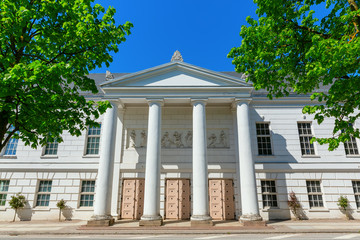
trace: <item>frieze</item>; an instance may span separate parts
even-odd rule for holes
[[[164,149],[190,148],[192,148],[193,135],[191,129],[163,129],[161,135],[161,147]],[[207,129],[207,146],[209,149],[214,148],[229,148],[229,129]],[[146,147],[147,143],[147,129],[128,129],[128,135],[127,148],[142,148]]]

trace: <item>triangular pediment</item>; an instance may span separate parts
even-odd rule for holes
[[[239,87],[249,87],[251,84],[246,83],[244,79],[213,71],[202,68],[189,64],[181,62],[171,62],[166,64],[134,73],[125,75],[119,78],[102,83],[100,87],[104,88],[111,87],[111,88],[118,87],[188,87],[232,87],[230,86]]]

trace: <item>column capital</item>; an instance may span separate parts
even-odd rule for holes
[[[244,103],[248,105],[249,105],[252,100],[252,98],[235,98],[232,104],[231,108],[234,110],[235,110],[237,105]]]
[[[201,103],[205,105],[207,104],[208,99],[206,98],[198,98],[200,99],[193,98],[195,99],[191,99],[191,104],[193,105],[197,103]]]
[[[152,104],[159,104],[160,106],[164,106],[164,100],[162,99],[155,99],[147,98],[146,101],[148,102],[149,106]]]

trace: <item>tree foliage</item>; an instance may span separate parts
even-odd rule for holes
[[[62,141],[61,134],[65,129],[73,135],[80,135],[87,125],[96,125],[95,119],[111,105],[107,102],[86,101],[82,93],[86,92],[97,93],[97,88],[93,80],[86,76],[89,72],[105,63],[107,67],[112,60],[110,53],[118,51],[118,45],[125,40],[126,35],[130,34],[131,23],[127,22],[122,25],[116,25],[114,20],[115,8],[109,7],[106,11],[100,4],[94,4],[92,0],[0,0],[0,7],[0,140],[0,152],[11,137],[20,138],[25,144],[34,147],[40,145],[45,145],[47,141]]]
[[[321,144],[328,143],[330,151],[337,148],[340,142],[348,141],[353,136],[359,138],[359,130],[354,123],[359,117],[360,93],[360,78],[359,74],[360,46],[359,34],[360,26],[360,2],[356,0],[306,0],[302,1],[286,0],[254,0],[258,7],[256,11],[259,20],[247,17],[248,26],[242,26],[240,34],[242,38],[241,46],[232,49],[227,57],[232,58],[237,72],[242,72],[248,75],[247,80],[253,82],[255,89],[267,89],[269,98],[287,96],[293,92],[299,94],[311,94],[310,98],[315,103],[303,108],[303,113],[312,114],[319,124],[326,118],[334,119],[333,135],[329,138],[315,138]],[[318,13],[313,9],[322,9]]]
[[[9,202],[10,207],[15,210],[14,216],[13,218],[13,222],[15,221],[16,215],[19,209],[24,208],[27,202],[27,201],[24,195],[22,195],[19,193],[11,197],[11,200]]]

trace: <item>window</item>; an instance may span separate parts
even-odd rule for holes
[[[360,181],[353,181],[352,184],[353,184],[353,188],[355,197],[356,204],[358,209],[360,208]]]
[[[49,206],[50,196],[50,194],[52,186],[52,181],[50,180],[41,180],[39,183],[39,185],[37,197],[36,206]]]
[[[7,144],[5,148],[4,153],[3,155],[6,156],[14,156],[16,155],[16,151],[18,143],[18,139],[17,139],[13,137],[11,137]],[[11,126],[8,131],[10,132],[14,130],[14,126]],[[16,133],[18,133],[17,131]]]
[[[272,155],[271,141],[270,134],[269,123],[256,123],[257,142],[258,146],[258,154],[261,155]]]
[[[82,183],[81,187],[80,202],[80,207],[92,207],[94,202],[95,183],[95,181],[93,180],[83,180]]]
[[[262,196],[263,204],[263,208],[278,207],[277,202],[276,189],[274,180],[262,180],[261,182]]]
[[[8,190],[9,186],[9,182],[11,181],[8,180],[0,180],[0,206],[5,206],[7,195]]]
[[[320,181],[306,181],[308,196],[309,200],[310,208],[323,207],[324,207],[323,202],[321,190],[320,183]]]
[[[44,155],[57,155],[58,143],[56,140],[53,142],[48,142],[46,146],[45,147]]]
[[[311,123],[298,123],[298,128],[300,143],[302,155],[315,155],[314,145],[311,143],[310,142],[310,141],[312,138],[313,137],[311,127]]]
[[[5,156],[14,156],[16,155],[16,151],[18,143],[18,139],[12,138],[11,137],[7,145],[6,146],[4,153]]]
[[[99,127],[90,127],[88,131],[87,143],[86,150],[86,154],[91,155],[98,155],[99,153],[100,134],[101,132],[101,123]]]

